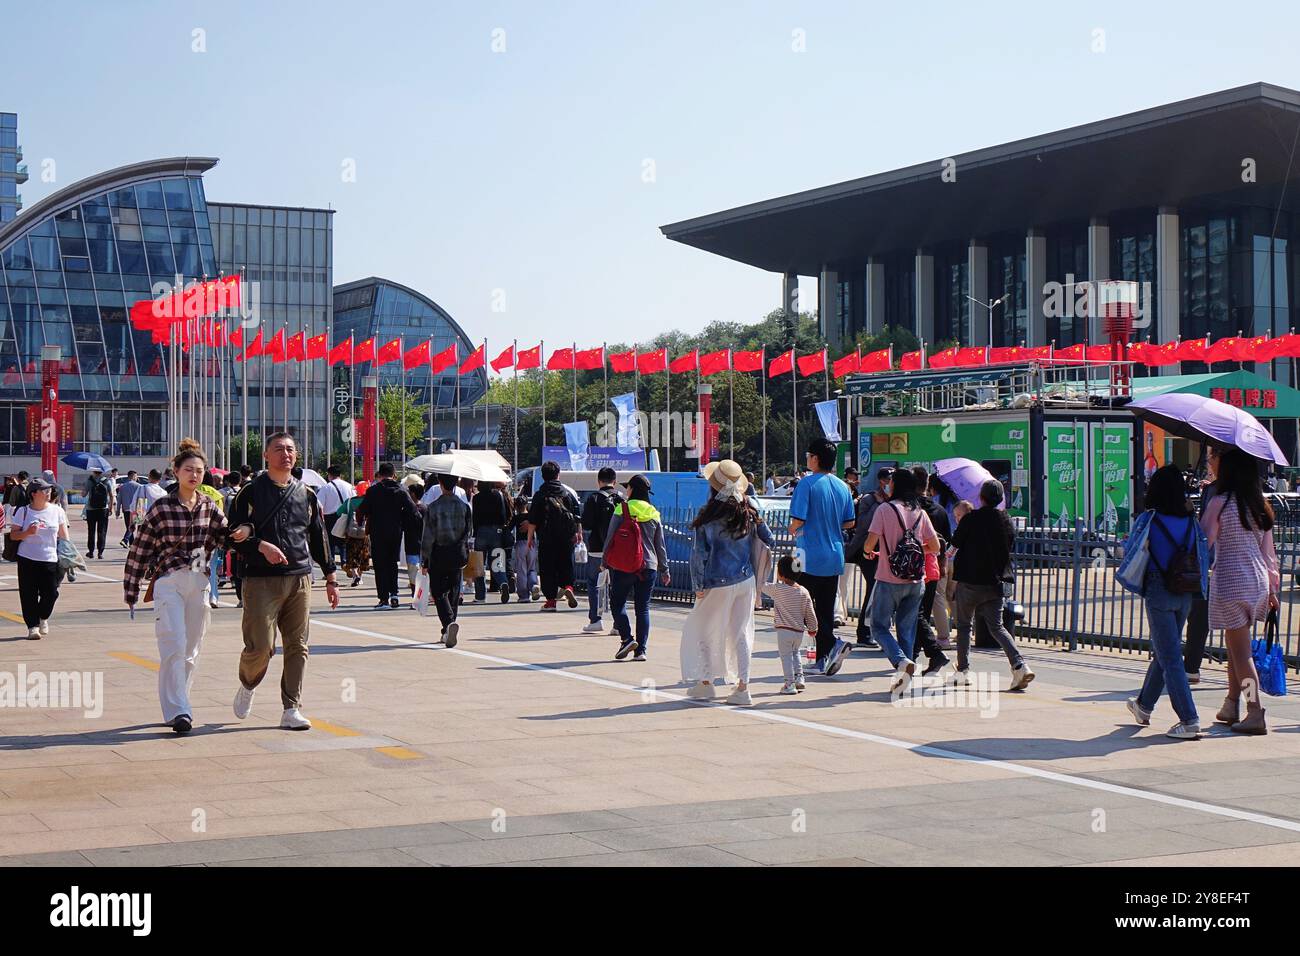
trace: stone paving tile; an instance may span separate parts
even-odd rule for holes
[[[26,855],[0,856],[0,867],[90,867],[94,865],[79,851],[63,851],[51,853],[42,853]]]
[[[753,861],[733,854],[724,849],[708,846],[684,846],[624,853],[610,853],[605,855],[583,856],[545,860],[535,860],[505,865],[583,867],[750,867],[761,865]]]
[[[244,866],[259,867],[424,867],[432,865],[392,848],[371,849],[360,849],[334,853],[311,853],[275,858],[262,858],[212,862],[205,865],[216,867]]]
[[[696,845],[719,845],[734,842],[751,842],[764,839],[776,839],[777,835],[750,825],[750,820],[736,820],[706,821],[649,827],[633,827],[583,832],[582,837],[619,852],[637,851]]]
[[[847,855],[875,861],[880,856],[891,856],[895,858],[907,858],[918,850],[913,844],[884,835],[859,831],[843,833],[819,835],[806,834],[746,842],[733,842],[726,845],[726,851],[762,864],[778,864],[841,857]]]
[[[511,863],[612,853],[609,849],[584,838],[571,834],[546,835],[513,837],[499,840],[481,840],[467,836],[465,842],[400,847],[406,854],[430,864],[448,866],[477,866],[498,863]]]
[[[511,837],[570,833],[585,834],[590,831],[607,831],[617,828],[638,826],[638,821],[621,813],[601,810],[536,816],[507,815],[503,818],[455,821],[449,821],[448,826],[466,834],[487,840]]]
[[[344,830],[322,831],[311,833],[282,834],[274,838],[276,843],[296,853],[327,854],[343,853],[354,850],[389,849],[401,846],[464,842],[466,838],[466,831],[446,823],[429,823],[407,826],[372,827]]]
[[[292,848],[275,838],[267,837],[218,839],[182,842],[164,842],[150,846],[133,846],[109,849],[83,851],[84,856],[94,866],[166,866],[288,856]]]

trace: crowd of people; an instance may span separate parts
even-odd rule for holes
[[[357,586],[373,570],[379,611],[401,608],[401,567],[411,604],[434,608],[446,647],[456,647],[464,599],[535,602],[544,613],[579,606],[574,584],[580,573],[588,594],[585,633],[603,633],[608,609],[617,660],[647,660],[653,588],[672,584],[662,516],[654,504],[651,478],[639,473],[620,485],[612,468],[599,469],[597,490],[582,503],[549,460],[532,498],[511,498],[506,486],[441,474],[410,475],[399,481],[392,463],[379,464],[373,481],[351,485],[332,464],[323,485],[307,488],[291,434],[269,437],[262,472],[243,469],[217,476],[199,446],[187,438],[165,470],[125,477],[92,469],[83,488],[88,557],[102,557],[109,518],[123,520],[121,544],[128,549],[123,585],[126,604],[153,601],[160,658],[159,694],[164,720],[180,734],[193,728],[189,689],[222,581],[235,589],[244,638],[233,711],[245,719],[279,638],[283,650],[282,727],[310,728],[300,708],[307,661],[311,584],[317,567],[324,576],[329,604],[338,605],[338,568]],[[923,678],[970,685],[971,631],[982,629],[1006,655],[1012,691],[1024,691],[1035,678],[1008,626],[1004,605],[1014,586],[1015,530],[1003,507],[1004,487],[997,479],[983,482],[975,502],[959,499],[942,479],[921,468],[878,467],[868,487],[853,468],[835,476],[836,444],[817,438],[806,447],[807,467],[790,494],[790,552],[779,555],[756,496],[756,478],[729,459],[704,466],[710,497],[689,525],[689,576],[695,600],[682,629],[679,664],[690,698],[713,699],[720,684],[733,686],[726,703],[749,706],[756,609],[771,599],[785,696],[804,691],[808,674],[832,678],[856,650],[879,650],[892,666],[891,695],[907,693],[924,652]],[[1249,634],[1279,603],[1280,580],[1272,536],[1273,517],[1255,461],[1239,451],[1212,451],[1197,521],[1182,472],[1171,464],[1155,470],[1126,548],[1126,564],[1141,548],[1145,571],[1124,585],[1142,594],[1150,625],[1152,658],[1142,690],[1126,706],[1143,726],[1166,689],[1179,720],[1167,735],[1184,740],[1201,734],[1193,696],[1209,628],[1224,629],[1230,690],[1215,719],[1242,734],[1267,733]],[[23,619],[32,640],[46,638],[61,579],[76,568],[64,490],[48,474],[33,478],[23,471],[5,483],[6,557],[17,562]],[[855,572],[866,586],[852,643],[835,635],[846,622],[847,590]]]

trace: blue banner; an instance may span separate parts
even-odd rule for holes
[[[636,397],[634,392],[611,397],[611,402],[618,413],[617,448],[620,453],[629,454],[641,450],[641,439],[636,411]]]
[[[626,454],[619,452],[617,448],[602,446],[588,446],[586,470],[597,470],[607,466],[619,471],[644,471],[647,467],[645,450],[638,449]],[[552,460],[562,464],[568,461],[569,453],[566,446],[545,446],[543,450],[542,461]]]
[[[837,442],[841,440],[839,425],[839,403],[837,398],[815,403],[816,412],[823,431],[826,438],[831,441]]]
[[[589,431],[588,424],[585,420],[564,424],[567,454],[570,469],[575,471],[588,470]]]

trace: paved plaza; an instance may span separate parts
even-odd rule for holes
[[[1149,728],[1134,727],[1122,703],[1140,684],[1146,657],[1027,646],[1037,677],[1029,693],[1010,693],[1001,655],[976,651],[973,667],[988,677],[962,700],[951,690],[890,702],[888,665],[878,652],[855,652],[836,679],[811,678],[798,698],[783,697],[771,615],[759,615],[751,709],[686,701],[677,660],[685,607],[654,605],[648,663],[614,662],[615,637],[581,634],[586,608],[544,615],[537,604],[465,605],[459,647],[429,643],[437,624],[409,610],[376,612],[370,577],[330,612],[317,582],[304,709],[316,727],[300,734],[279,729],[278,660],[274,661],[246,722],[232,716],[240,616],[228,591],[213,616],[193,689],[195,733],[178,738],[159,722],[152,612],[143,607],[132,621],[121,601],[122,548],[63,588],[49,639],[29,642],[19,620],[13,565],[0,569],[0,672],[102,672],[102,715],[53,708],[0,710],[0,861],[7,865],[877,865],[1145,865],[1286,864],[1300,862],[1300,709],[1291,698],[1266,700],[1271,734],[1247,739],[1215,726],[1198,742],[1175,742],[1162,735],[1175,718],[1163,699]],[[1195,694],[1205,727],[1223,697],[1224,670],[1208,663]]]

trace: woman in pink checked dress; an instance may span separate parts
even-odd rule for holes
[[[1222,628],[1228,657],[1229,693],[1215,719],[1242,733],[1264,735],[1267,731],[1259,695],[1260,681],[1251,655],[1250,634],[1253,623],[1264,620],[1269,610],[1277,608],[1280,579],[1272,532],[1274,515],[1263,493],[1256,459],[1234,448],[1218,456],[1214,498],[1207,507],[1200,523],[1215,554],[1209,594],[1209,628]],[[1247,717],[1240,717],[1240,700],[1244,688],[1247,705]]]

